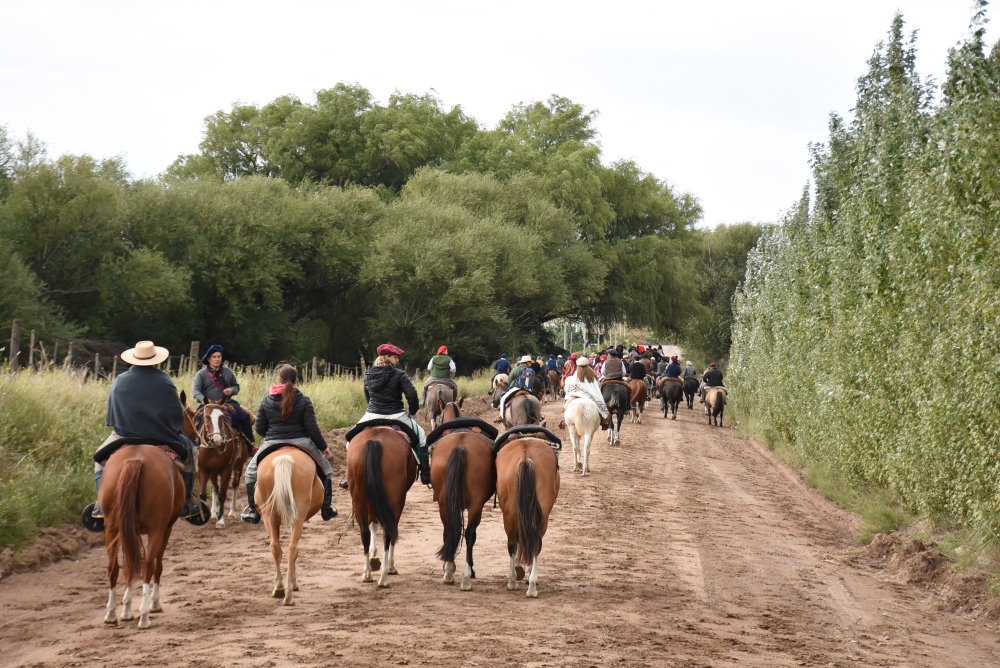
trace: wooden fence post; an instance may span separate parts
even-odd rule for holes
[[[94,359],[94,375],[95,379],[99,377],[100,369],[99,354],[95,352]]]
[[[190,369],[193,373],[195,369],[195,360],[199,358],[200,341],[191,341],[189,356],[189,361]]]
[[[111,376],[112,382],[116,378],[117,372],[117,365],[119,357],[116,353],[113,359]]]
[[[52,359],[52,364],[55,365],[58,360],[58,355],[59,341],[60,340],[56,339],[53,350]]]
[[[64,361],[64,366],[68,368],[72,368],[73,344],[74,343],[71,339],[68,343],[68,350],[67,355]]]
[[[28,365],[29,369],[34,369],[34,354],[36,342],[36,330],[32,329],[30,332],[30,339],[28,357]]]
[[[21,326],[21,321],[18,319],[13,320],[11,336],[9,354],[9,364],[11,371],[16,372],[19,368],[19,353]]]
[[[314,356],[312,359],[312,366],[311,371],[312,381],[315,383],[317,375],[317,357]]]

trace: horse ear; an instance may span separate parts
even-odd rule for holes
[[[180,393],[179,398],[182,405],[186,406],[186,394],[184,390],[183,389]]]
[[[460,397],[457,403],[457,405],[461,408],[462,406],[464,401],[464,397]]]

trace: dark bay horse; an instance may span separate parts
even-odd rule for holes
[[[484,506],[495,493],[496,472],[492,448],[497,429],[480,420],[459,420],[458,406],[452,402],[446,409],[446,417],[442,426],[445,430],[439,438],[434,431],[427,438],[431,447],[431,481],[434,499],[438,504],[443,527],[443,543],[437,554],[444,563],[443,584],[454,584],[455,560],[463,535],[466,543],[466,559],[460,587],[464,592],[470,590],[475,577],[473,551]],[[449,424],[459,425],[461,431],[447,431]]]
[[[678,407],[683,397],[683,391],[682,382],[678,379],[673,379],[661,378],[658,382],[661,406],[664,418],[672,413],[672,419],[676,419]]]
[[[547,530],[549,515],[558,495],[560,484],[558,457],[549,441],[532,437],[509,440],[496,455],[497,482],[497,495],[502,511],[510,563],[507,588],[512,591],[518,589],[518,580],[524,578],[524,567],[529,568],[527,597],[538,597],[538,558],[542,548],[542,540]]]
[[[548,379],[547,389],[548,391],[548,397],[550,401],[555,401],[559,399],[561,390],[561,376],[557,370],[550,369],[547,371]]]
[[[631,422],[641,424],[642,411],[644,410],[648,395],[647,385],[645,380],[631,379],[628,383],[630,391],[630,401],[632,409],[631,418]]]
[[[520,394],[506,400],[502,417],[504,426],[509,429],[514,426],[536,424],[540,424],[542,419],[541,403],[537,396],[529,392]]]
[[[232,501],[229,514],[230,518],[237,518],[236,499],[244,464],[249,459],[244,438],[232,424],[232,415],[224,402],[207,402],[192,414],[197,425],[200,444],[198,458],[198,471],[200,498],[206,500],[209,481],[212,485],[213,497],[211,515],[216,518],[218,528],[225,528],[224,513],[228,489],[232,487]],[[191,410],[184,402],[186,412]]]
[[[372,568],[381,568],[378,584],[379,588],[389,586],[388,575],[397,573],[394,563],[394,549],[398,536],[398,524],[405,505],[406,495],[416,478],[417,465],[408,436],[387,426],[374,426],[361,431],[350,440],[347,453],[347,477],[354,515],[358,523],[365,555],[362,582],[372,582]],[[385,562],[379,562],[375,540],[378,526],[382,526]]]
[[[453,389],[449,384],[433,382],[428,385],[426,394],[427,398],[426,411],[427,417],[430,422],[432,430],[441,424],[441,416],[445,406],[449,403],[458,401]]]
[[[286,446],[274,451],[259,463],[255,497],[268,533],[275,569],[272,597],[283,598],[283,605],[293,605],[293,591],[297,591],[296,568],[299,544],[305,522],[319,511],[323,498],[323,487],[317,474],[316,463],[310,455],[295,446]],[[281,567],[282,549],[280,538],[282,523],[290,527],[288,553],[287,576],[283,581]]]
[[[114,452],[105,464],[99,498],[99,502],[104,514],[106,548],[108,559],[109,595],[104,622],[117,624],[115,592],[119,571],[119,550],[122,554],[122,571],[125,588],[121,621],[134,620],[132,608],[132,584],[141,573],[143,583],[138,628],[150,628],[150,613],[161,611],[159,591],[163,555],[173,527],[180,514],[184,501],[184,485],[180,470],[164,450],[153,445],[124,445]],[[143,545],[141,534],[147,534],[147,544]]]
[[[697,393],[699,384],[698,380],[695,377],[689,376],[684,379],[683,386],[683,390],[688,408],[693,410],[694,399]]]
[[[714,420],[715,426],[722,426],[722,419],[727,397],[727,393],[725,389],[720,387],[707,387],[705,390],[705,401],[706,413],[709,425],[712,425]]]
[[[609,382],[602,386],[602,396],[610,411],[609,419],[610,427],[608,431],[609,445],[620,445],[620,434],[621,428],[629,401],[629,389],[625,384]],[[616,425],[614,419],[616,415],[618,419]]]

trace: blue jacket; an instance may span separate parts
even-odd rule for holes
[[[183,433],[184,415],[176,387],[170,377],[156,367],[134,366],[116,377],[108,397],[106,417],[106,425],[115,427],[115,433],[122,436],[149,438],[159,443],[190,446],[190,442]]]
[[[494,366],[497,373],[509,374],[512,370],[512,366],[510,362],[505,358],[500,358],[495,362]]]
[[[681,372],[681,368],[680,364],[675,362],[671,362],[667,367],[665,373],[666,377],[680,377]]]

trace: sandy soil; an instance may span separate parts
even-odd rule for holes
[[[104,550],[92,548],[34,573],[16,574],[0,581],[0,666],[133,666],[142,663],[169,666],[612,666],[1000,666],[998,636],[987,620],[940,610],[924,589],[906,584],[860,555],[851,538],[854,519],[821,499],[763,448],[737,438],[732,430],[707,427],[700,413],[683,408],[677,422],[648,411],[643,425],[625,425],[621,447],[611,449],[598,435],[588,478],[574,475],[568,442],[562,454],[562,486],[541,556],[538,600],[506,589],[507,556],[499,511],[487,508],[476,545],[477,580],[471,593],[441,584],[441,568],[434,555],[441,541],[440,523],[428,489],[415,485],[402,519],[396,561],[399,571],[386,591],[360,582],[362,555],[357,530],[344,515],[327,524],[314,517],[306,526],[298,567],[300,588],[293,608],[271,598],[272,564],[263,527],[231,523],[225,530],[179,523],[168,548],[162,587],[164,612],[153,617],[153,629],[139,632],[135,622],[107,625],[102,622],[106,593]],[[545,405],[550,425],[558,423],[562,404]],[[346,492],[338,489],[335,502],[342,511],[350,510]]]

